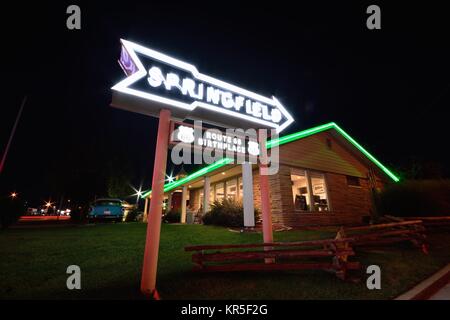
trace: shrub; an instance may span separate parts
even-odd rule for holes
[[[375,199],[379,213],[384,214],[389,214],[399,216],[437,216],[450,215],[450,180],[409,180],[387,186],[384,190],[376,194]]]
[[[124,222],[131,222],[138,221],[138,219],[142,219],[142,217],[139,218],[139,216],[143,213],[136,208],[134,208],[129,211],[128,212],[125,216]]]
[[[243,227],[244,218],[243,211],[243,206],[241,202],[234,201],[234,200],[225,199],[220,202],[216,200],[211,206],[211,210],[203,216],[202,220],[205,225],[216,225],[228,227]],[[259,213],[256,209],[255,212],[255,220],[257,222]]]
[[[165,214],[163,218],[163,221],[167,223],[179,223],[181,219],[181,211],[179,210],[171,210]]]
[[[2,196],[0,199],[0,223],[2,228],[6,228],[13,224],[17,222],[20,217],[24,212],[24,202],[19,199],[12,199],[6,196]]]

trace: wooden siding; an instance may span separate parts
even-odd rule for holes
[[[290,226],[333,225],[360,224],[365,217],[372,215],[373,207],[368,177],[369,168],[359,155],[348,150],[328,132],[324,132],[283,145],[279,148],[280,156],[279,173],[269,176],[270,198],[273,222]],[[320,172],[325,175],[329,203],[332,211],[324,212],[296,212],[294,208],[291,177],[291,168],[297,168]],[[256,210],[261,210],[261,196],[259,170],[253,169],[253,180],[254,204]],[[200,208],[199,199],[200,189],[190,190],[190,206],[193,211]],[[354,176],[360,178],[361,187],[348,186],[346,175]],[[376,176],[376,188],[383,188],[386,177]],[[327,143],[327,139],[331,140],[331,149]]]
[[[372,197],[369,185],[368,176],[369,168],[357,155],[348,150],[328,132],[324,132],[280,146],[280,169],[276,177],[271,178],[271,192],[276,193],[271,199],[273,200],[272,217],[273,222],[290,226],[333,225],[359,224],[367,217],[372,215],[373,208]],[[293,199],[290,175],[291,168],[298,168],[325,173],[329,203],[332,211],[324,212],[295,212],[293,205]],[[359,177],[361,186],[355,187],[347,185],[346,175]],[[382,188],[386,177],[376,176],[376,188]],[[327,138],[332,143],[330,148],[327,143]]]
[[[342,146],[332,135],[327,132],[322,132],[306,138],[305,138],[280,146],[280,163],[292,166],[348,175],[365,178],[367,175],[368,168],[356,157]],[[331,149],[327,144],[327,139],[331,140]]]
[[[369,184],[367,179],[360,178],[361,187],[348,186],[346,176],[344,175],[327,172],[325,172],[329,202],[333,211],[309,212],[296,212],[292,209],[286,209],[281,212],[273,210],[272,217],[273,222],[293,227],[302,226],[325,225],[335,225],[358,224],[362,222],[364,218],[372,215],[373,206]],[[292,188],[283,190],[283,200],[292,206]],[[287,182],[283,168],[280,172],[281,177]],[[283,203],[283,208],[289,207]]]

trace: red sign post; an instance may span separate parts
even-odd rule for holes
[[[112,87],[113,95],[111,106],[118,108],[159,118],[151,196],[141,284],[141,292],[157,299],[156,280],[164,187],[171,118],[182,120],[187,119],[204,121],[212,125],[228,128],[241,128],[245,130],[250,128],[273,129],[280,133],[295,120],[275,97],[269,98],[201,73],[192,65],[141,45],[122,39],[122,51],[119,62],[127,77]],[[264,241],[272,242],[272,233],[268,176],[260,174]],[[146,57],[141,62],[141,57]]]
[[[156,290],[156,279],[161,226],[162,214],[162,205],[164,198],[164,185],[167,159],[171,112],[167,109],[161,109],[159,115],[159,121],[155,154],[155,159],[153,171],[152,186],[152,194],[150,202],[150,207],[148,219],[143,266],[141,281],[141,293],[152,296],[158,300],[158,294]]]

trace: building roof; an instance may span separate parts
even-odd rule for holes
[[[341,137],[365,156],[365,158],[375,165],[378,169],[389,177],[395,182],[400,181],[399,177],[386,167],[363,147],[354,139],[335,123],[331,122],[329,123],[317,126],[304,130],[267,141],[266,145],[267,149],[286,144],[327,130],[334,129]],[[192,173],[181,179],[168,183],[164,185],[164,192],[170,191],[219,168],[232,163],[234,159],[224,158]],[[144,192],[142,197],[147,197],[151,194],[151,190]]]

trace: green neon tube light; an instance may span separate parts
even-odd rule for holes
[[[376,165],[384,172],[393,180],[396,182],[400,181],[399,177],[398,177],[387,168],[373,156],[357,142],[341,128],[337,125],[338,124],[333,123],[334,128],[351,143]]]
[[[267,142],[267,149],[297,140],[332,128],[337,131],[368,158],[376,165],[394,181],[398,182],[400,179],[380,162],[364,148],[355,140],[334,122],[331,122],[326,124],[318,126],[302,131],[281,137]]]
[[[267,149],[269,149],[273,147],[285,144],[317,133],[330,129],[334,127],[334,123],[333,122],[318,126],[305,130],[295,133],[291,134],[268,141],[266,145]]]
[[[179,180],[174,181],[165,185],[164,188],[164,192],[167,192],[172,190],[178,187],[195,179],[204,175],[217,169],[233,162],[233,159],[229,158],[224,158],[203,168]],[[149,192],[143,193],[142,198],[146,198],[147,197],[151,194],[151,189]]]
[[[268,141],[266,145],[267,149],[275,147],[313,135],[317,133],[331,129],[335,129],[339,133],[354,146],[360,151],[393,180],[397,183],[400,179],[380,162],[333,121],[326,124],[321,125],[295,133],[284,136]],[[184,184],[233,162],[233,159],[228,158],[224,158],[199,170],[179,180],[169,183],[164,186],[164,192],[170,191]],[[142,195],[143,198],[147,197],[151,194],[151,190]]]

